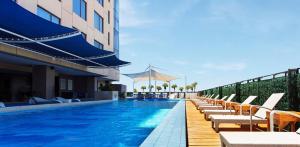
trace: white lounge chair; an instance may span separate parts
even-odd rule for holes
[[[219,105],[215,105],[211,106],[201,106],[197,108],[202,112],[204,111],[202,110],[222,110],[223,108],[223,106]],[[232,100],[236,95],[237,94],[231,94],[229,98],[225,101],[225,109],[226,107],[228,102],[231,102]],[[224,100],[226,99],[222,99],[220,100]]]
[[[222,147],[283,147],[281,146],[288,147],[300,147],[300,128],[295,132],[222,132],[221,131],[220,136]],[[292,114],[293,115],[300,118],[300,115]],[[272,120],[271,122],[271,128],[273,125]],[[272,118],[272,114],[271,112],[271,116]],[[273,129],[270,130],[273,131]]]
[[[192,102],[197,105],[198,104],[207,103],[207,100],[212,99],[209,97],[203,97],[199,99],[191,99]]]
[[[6,107],[4,103],[2,102],[0,102],[0,108],[2,108]]]
[[[234,114],[235,112],[235,110],[230,109],[228,110],[203,110],[204,116],[205,119],[208,120],[210,115],[227,115]],[[242,109],[242,106],[247,105],[249,105],[253,100],[257,98],[257,96],[249,96],[244,102],[240,104],[240,108]],[[241,109],[240,112],[242,113]]]
[[[208,102],[210,101],[214,101],[218,100],[219,96],[218,94],[216,97],[212,99],[213,98],[209,98],[201,100],[195,100],[194,102],[198,110],[200,105],[201,106],[202,104],[202,106],[209,105],[214,105]]]
[[[61,103],[72,103],[72,99],[67,99],[60,97],[56,97],[50,100],[54,100],[55,102],[55,100],[60,102]]]
[[[267,100],[259,109],[255,114],[253,117],[250,111],[250,116],[238,115],[212,115],[210,116],[212,124],[212,126],[215,130],[217,133],[219,130],[219,125],[222,123],[233,123],[246,124],[250,124],[250,131],[252,131],[252,124],[263,124],[267,123],[266,114],[267,111],[271,111],[275,106],[281,99],[283,97],[284,93],[275,93],[277,94],[272,94]],[[255,106],[258,107],[260,106]],[[250,110],[251,112],[251,107]]]
[[[39,97],[33,97],[29,99],[29,104],[35,105],[38,104],[48,104],[59,103],[63,103],[61,101],[53,100],[44,99]]]

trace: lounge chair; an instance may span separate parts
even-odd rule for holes
[[[57,100],[53,100],[49,99],[51,100],[41,98],[39,97],[33,97],[29,99],[29,104],[35,105],[38,104],[51,104],[58,103],[62,103],[62,102]]]
[[[215,98],[209,97],[211,98],[206,98],[201,100],[197,100],[196,105],[197,107],[202,104],[211,104],[209,103],[216,100],[220,97],[219,96],[218,94]]]
[[[222,123],[228,123],[235,124],[233,123],[244,124],[250,124],[250,131],[252,131],[252,124],[267,124],[266,113],[268,110],[272,110],[275,106],[281,99],[283,97],[284,93],[275,93],[277,94],[272,94],[262,106],[254,106],[259,108],[257,112],[256,112],[254,116],[252,116],[251,109],[252,111],[252,106],[250,109],[250,116],[238,115],[211,115],[210,117],[212,122],[212,126],[215,130],[217,133],[219,130],[219,125]]]
[[[81,102],[81,100],[77,98],[75,98],[71,100],[73,101],[71,102]]]
[[[67,99],[60,97],[56,97],[50,100],[59,101],[61,103],[71,103],[72,101],[72,99]]]
[[[215,105],[211,106],[201,106],[197,108],[201,111],[199,112],[203,112],[203,110],[222,110],[223,108],[224,107],[225,107],[226,110],[227,104],[228,103],[232,101],[232,99],[237,95],[235,94],[231,94],[229,98],[225,101],[224,105],[225,106],[219,105],[217,105],[217,101],[215,101]],[[218,102],[224,102],[225,99],[220,99],[222,100]]]
[[[231,109],[227,110],[229,109],[225,110],[203,110],[204,116],[205,119],[208,120],[210,115],[228,115],[236,113],[236,111]],[[258,97],[256,96],[249,96],[244,102],[239,105],[239,107],[241,110],[243,106],[248,105],[255,99]],[[242,113],[242,110],[238,111]],[[231,105],[233,104],[228,104]]]
[[[272,132],[222,132],[221,131],[220,136],[222,147],[273,147],[277,147],[281,146],[290,147],[300,147],[300,128],[295,132],[275,132],[274,133],[272,128],[271,130]],[[300,118],[300,115],[292,114],[290,115],[292,115]],[[273,126],[272,120],[271,122],[271,126]],[[286,113],[281,111],[280,111],[282,113]],[[271,112],[271,116],[272,118],[272,114]]]
[[[219,96],[218,94],[214,99],[210,98],[196,99],[191,99],[191,100],[198,110],[199,105],[200,106],[207,105],[212,105],[211,102],[212,101],[216,100],[220,97]]]
[[[2,102],[0,102],[0,108],[2,108],[6,107],[4,103]]]

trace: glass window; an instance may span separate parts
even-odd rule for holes
[[[99,31],[103,33],[103,18],[96,12],[94,12],[94,27]]]
[[[73,11],[78,15],[85,20],[86,20],[86,4],[85,0],[73,0]]]
[[[97,0],[99,4],[100,3],[103,7],[104,5],[104,0]]]
[[[110,45],[110,32],[108,32],[108,45]]]
[[[108,11],[108,24],[110,24],[110,11]]]
[[[73,80],[68,80],[68,90],[73,90]]]
[[[94,46],[99,49],[103,49],[103,44],[95,40],[94,41]]]
[[[37,11],[37,15],[47,20],[57,24],[60,24],[60,19],[54,15],[42,8],[38,6]]]
[[[60,90],[66,90],[66,79],[60,79]]]

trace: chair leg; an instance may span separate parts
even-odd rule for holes
[[[204,119],[207,120],[208,120],[208,117],[206,113],[204,113]]]
[[[219,124],[220,123],[216,122],[214,124],[215,127],[214,128],[217,133],[219,133]]]

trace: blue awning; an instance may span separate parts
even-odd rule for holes
[[[94,57],[96,58],[88,58],[92,61],[99,63],[103,63],[104,66],[109,66],[113,67],[124,66],[130,64],[130,62],[128,62],[120,60],[115,56],[112,56],[104,58],[100,58]],[[86,65],[90,65],[91,67],[90,63],[89,63],[86,61],[78,59],[70,59],[69,61],[75,62],[81,64]]]
[[[11,0],[0,0],[0,42],[2,42],[23,48],[58,58],[71,59],[70,61],[77,60],[76,63],[81,63],[77,61],[84,61],[82,65],[91,66],[121,66],[129,63],[128,62],[122,61],[117,58],[113,52],[98,49],[90,44],[82,37],[81,33],[74,29],[65,27],[51,22],[44,19],[33,14],[15,3]],[[98,60],[89,60],[96,58]]]

